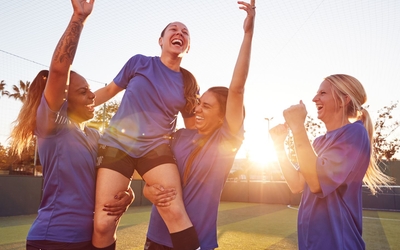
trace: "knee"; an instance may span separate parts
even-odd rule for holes
[[[117,217],[113,216],[109,216],[105,214],[104,216],[95,216],[94,225],[94,234],[101,235],[112,235],[115,233],[117,221],[114,219]]]
[[[162,216],[165,222],[165,220],[170,221],[177,221],[184,217],[186,214],[185,208],[183,207],[172,204],[170,206],[166,207],[158,207],[158,210],[161,216]]]

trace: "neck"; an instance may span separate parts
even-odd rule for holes
[[[332,131],[344,126],[350,123],[351,122],[347,119],[340,119],[338,120],[333,120],[333,121],[329,123],[325,123],[325,128],[326,126],[327,131]]]
[[[182,59],[182,57],[178,56],[174,57],[168,56],[164,54],[162,54],[160,58],[162,63],[167,67],[172,70],[178,72],[180,71],[180,66]]]
[[[75,123],[77,127],[83,131],[84,131],[85,126],[85,122],[79,122],[75,120],[71,119],[70,119],[72,123],[73,121],[74,125]]]

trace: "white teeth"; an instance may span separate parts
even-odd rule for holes
[[[172,44],[175,44],[173,45],[178,44],[181,46],[182,46],[183,42],[182,41],[178,39],[174,39],[173,41],[172,39]]]
[[[204,120],[204,118],[199,116],[196,116],[196,119],[203,120]]]

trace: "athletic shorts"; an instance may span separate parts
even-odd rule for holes
[[[157,147],[146,154],[142,157],[138,158],[131,157],[123,151],[116,148],[100,144],[98,150],[97,164],[97,168],[106,168],[111,169],[120,173],[129,179],[131,179],[135,170],[136,170],[142,178],[144,174],[150,170],[162,164],[171,163],[176,165],[176,161],[174,157],[171,149],[168,144],[163,144]]]

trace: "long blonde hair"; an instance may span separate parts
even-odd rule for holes
[[[25,148],[28,148],[31,142],[34,137],[34,131],[36,127],[36,117],[37,109],[40,103],[43,92],[46,85],[47,79],[49,72],[48,70],[41,70],[37,75],[29,87],[27,96],[26,100],[25,100],[16,120],[13,123],[13,128],[9,138],[11,139],[11,152],[16,154],[20,156]]]
[[[361,106],[367,101],[367,96],[363,85],[355,78],[351,76],[343,74],[337,74],[326,77],[325,80],[331,83],[331,88],[336,98],[337,96],[342,105],[345,106],[346,96],[351,100],[348,106],[347,104],[347,109],[343,109],[344,117],[353,118],[357,120],[361,120],[367,131],[369,137],[371,150],[370,157],[370,162],[363,181],[370,190],[372,194],[376,194],[376,192],[380,190],[380,185],[387,186],[394,182],[394,179],[381,171],[375,156],[375,150],[373,145],[374,127],[368,111]]]

